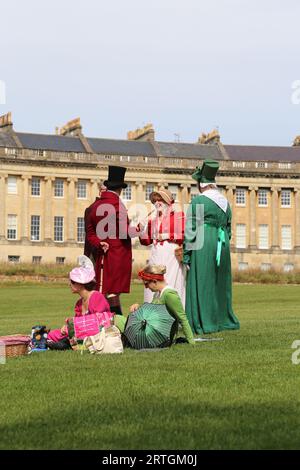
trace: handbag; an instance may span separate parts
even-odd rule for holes
[[[102,328],[100,332],[94,335],[86,337],[83,342],[83,345],[88,349],[91,354],[106,354],[123,353],[123,344],[121,339],[121,335],[119,329],[115,326],[111,326],[108,328]]]

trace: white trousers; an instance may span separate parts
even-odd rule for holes
[[[184,306],[185,306],[185,280],[186,274],[184,265],[181,263],[179,263],[175,256],[175,249],[179,247],[179,245],[165,241],[164,240],[164,244],[153,244],[151,248],[151,252],[149,262],[149,264],[162,265],[166,265],[166,271],[165,278],[167,285],[175,289],[178,293]],[[144,290],[144,302],[151,302],[154,294],[149,288]]]

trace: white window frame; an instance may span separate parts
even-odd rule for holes
[[[291,208],[291,190],[289,189],[282,189],[281,192],[280,196],[281,208]],[[288,198],[289,204],[283,204],[284,201],[285,203]],[[287,199],[286,196],[289,195],[289,196]]]
[[[282,225],[281,228],[281,246],[282,250],[291,250],[292,248],[292,226],[290,225]],[[288,238],[284,232],[284,231],[289,232],[289,235]]]
[[[7,231],[6,236],[7,234],[7,240],[17,240],[18,238],[18,224],[17,215],[15,214],[8,214],[7,217]],[[15,231],[15,237],[9,236],[9,231]],[[14,223],[10,222],[14,219]]]
[[[127,183],[127,188],[124,188],[122,191],[122,200],[127,201],[132,201],[132,185],[131,183]]]
[[[61,178],[56,178],[54,182],[54,197],[60,199],[64,198],[64,180]],[[58,183],[61,183],[61,187],[60,185],[59,188],[61,190],[62,194],[56,194],[57,186]],[[58,192],[60,192],[59,190]]]
[[[238,265],[238,271],[243,271],[248,270],[249,267],[248,262],[239,262]]]
[[[31,215],[30,226],[30,239],[31,241],[36,242],[40,241],[41,237],[41,216],[39,215]],[[37,226],[38,228],[38,238],[33,238],[33,229],[36,229]],[[33,225],[33,218],[37,218],[35,219],[38,220],[38,226],[37,225]]]
[[[87,181],[85,180],[78,180],[77,183],[77,198],[80,199],[87,199]],[[84,187],[85,188],[84,190],[82,193],[82,188]],[[82,196],[83,193],[86,195]]]
[[[85,239],[85,228],[84,217],[77,217],[77,242],[80,243],[84,243]],[[79,236],[80,234],[81,236],[81,237]]]
[[[197,185],[192,185],[191,188],[190,195],[190,199],[192,200],[200,194]]]
[[[55,216],[54,219],[54,242],[59,243],[60,243],[64,242],[64,217],[60,216]],[[58,235],[58,230],[61,230],[62,238],[61,240],[56,238],[57,233]],[[61,222],[61,227],[58,227],[57,224],[58,221]]]
[[[268,249],[269,249],[269,225],[267,224],[261,224],[260,223],[258,232],[259,232],[258,248],[263,250]],[[261,233],[264,231],[265,231],[265,233]]]
[[[247,239],[246,224],[237,223],[236,226],[236,248],[245,249],[247,246],[246,241]]]
[[[7,193],[13,195],[18,194],[18,183],[17,176],[11,175],[8,176],[7,185]],[[12,182],[13,180],[14,184],[12,186]]]
[[[145,193],[145,201],[150,201],[150,195],[155,189],[155,185],[152,183],[148,183],[146,184]]]
[[[258,207],[268,207],[268,190],[264,188],[260,188],[257,193],[258,203]],[[262,201],[263,200],[265,200],[265,202],[264,204]],[[260,197],[263,195],[264,195],[264,197]],[[265,199],[264,198],[265,196]]]
[[[179,185],[175,184],[169,184],[168,186],[168,190],[171,192],[174,202],[178,202],[179,190]],[[174,191],[171,189],[175,189],[176,187],[176,191]]]
[[[236,188],[235,195],[235,202],[236,206],[243,207],[247,206],[246,205],[246,189],[244,188]],[[239,198],[243,199],[243,202],[238,201]],[[243,197],[240,196],[244,195],[243,196]]]
[[[20,256],[18,255],[8,255],[8,262],[13,263],[20,263]],[[14,260],[9,258],[15,258]]]
[[[293,263],[285,263],[283,267],[283,271],[286,272],[290,272],[294,271],[294,267],[295,267]]]
[[[36,177],[32,177],[31,180],[31,196],[34,197],[41,197],[41,182],[40,178]],[[35,183],[38,183],[37,187],[36,185],[35,187]],[[35,195],[35,191],[38,193],[36,194]],[[37,192],[36,190],[38,189],[38,191]]]

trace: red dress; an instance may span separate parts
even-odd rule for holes
[[[99,290],[104,294],[115,293],[113,294],[127,293],[130,291],[130,287],[132,264],[132,248],[127,210],[117,193],[108,190],[101,193],[100,199],[93,204],[90,210],[87,223],[87,240],[90,245],[95,248],[96,264],[95,268],[96,274],[97,289],[100,289],[100,283],[102,264],[103,262],[103,277],[102,288]],[[101,241],[108,243],[109,248],[105,255],[100,245]]]

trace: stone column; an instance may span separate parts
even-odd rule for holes
[[[7,195],[6,186],[6,180],[8,176],[8,175],[4,174],[6,175],[0,175],[0,201],[1,199],[0,208],[0,240],[4,240],[6,237],[5,226],[6,228],[6,193]]]
[[[145,195],[146,183],[144,182],[137,182],[135,186],[135,203],[138,204],[145,204]]]
[[[189,204],[189,198],[190,200],[189,194],[189,190],[191,187],[190,185],[186,184],[181,184],[180,187],[181,191],[179,193],[179,202],[181,205],[183,211],[184,207],[184,206]]]
[[[229,203],[231,207],[231,209],[233,208],[234,194],[234,190],[236,187],[232,185],[227,185],[226,188],[226,198],[227,198]]]
[[[278,187],[271,187],[272,197],[271,195],[272,207],[272,250],[278,250],[279,248],[279,193],[282,189]]]
[[[99,184],[100,186],[100,180],[96,178],[94,178],[90,180],[92,186],[91,187],[91,203],[95,201],[96,197],[99,197],[99,193],[100,189]]]
[[[249,248],[251,249],[255,249],[257,248],[256,235],[256,193],[258,189],[258,187],[254,186],[249,186],[250,196],[249,218]]]
[[[32,178],[26,175],[21,176],[22,182],[22,192],[21,213],[21,239],[25,241],[29,240],[29,206],[29,179]]]
[[[296,187],[298,188],[294,188],[295,196],[295,226],[294,241],[294,245],[295,249],[300,250],[300,187]]]
[[[67,241],[73,243],[75,242],[76,238],[77,224],[77,220],[75,220],[75,213],[76,193],[76,189],[75,185],[78,180],[77,178],[72,177],[67,179],[68,185],[68,203],[66,226],[65,232],[67,236]]]
[[[44,211],[44,240],[49,242],[53,240],[54,236],[53,229],[52,204],[53,197],[53,190],[52,183],[55,179],[55,177],[47,176],[45,178],[45,188]]]

